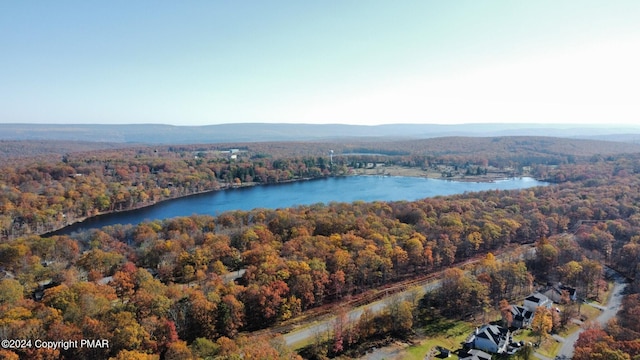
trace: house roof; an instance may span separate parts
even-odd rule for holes
[[[528,320],[532,318],[534,314],[534,313],[527,309],[521,306],[515,305],[511,305],[511,312],[514,318],[514,319],[521,320]]]
[[[548,297],[540,293],[535,293],[530,295],[524,300],[526,301],[530,301],[539,304],[549,301]]]
[[[462,360],[491,360],[491,355],[483,351],[475,349],[468,349],[470,350],[465,350],[460,352],[459,355],[459,359]]]
[[[576,293],[576,289],[559,283],[555,285],[553,285],[548,287],[544,293],[544,294],[555,293],[562,296],[562,292],[565,291],[570,295],[568,296],[574,296]]]
[[[570,295],[574,295],[575,294],[577,290],[575,288],[564,285],[560,285],[559,288],[563,291],[567,291]]]
[[[508,337],[509,330],[503,327],[495,325],[483,325],[481,328],[476,330],[476,337],[483,338],[487,339],[497,345],[498,349],[499,348],[503,347],[507,341]]]

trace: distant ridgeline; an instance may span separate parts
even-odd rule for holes
[[[329,124],[280,124],[258,123],[242,123],[199,126],[177,126],[157,124],[126,124],[116,125],[94,124],[0,124],[0,140],[55,140],[78,141],[169,144],[248,142],[275,141],[293,141],[382,138],[409,139],[419,139],[450,136],[536,136],[541,135],[568,138],[580,138],[630,142],[640,142],[640,128],[613,128],[609,127],[545,124],[473,124],[451,125],[421,124],[404,124],[369,126]]]

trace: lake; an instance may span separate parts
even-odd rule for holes
[[[304,181],[230,189],[205,193],[167,201],[145,208],[123,212],[98,216],[72,225],[51,234],[59,235],[117,224],[137,224],[144,221],[200,214],[217,215],[228,210],[250,210],[256,208],[274,209],[319,203],[364,201],[411,201],[429,197],[498,189],[502,190],[527,188],[549,184],[528,177],[507,179],[494,182],[463,182],[413,177],[369,176],[350,176],[348,177],[335,177]]]

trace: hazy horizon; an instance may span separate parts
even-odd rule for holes
[[[640,110],[635,106],[640,62],[640,2],[629,0],[610,2],[593,1],[483,2],[387,1],[269,2],[196,2],[185,4],[146,1],[91,3],[76,1],[0,2],[0,45],[4,52],[0,60],[0,123],[75,124],[159,124],[192,126],[243,123],[328,124],[376,125],[389,124],[532,124],[636,127],[640,120]]]
[[[498,126],[507,129],[511,128],[515,129],[531,127],[534,128],[600,128],[613,129],[617,128],[626,129],[640,129],[640,123],[620,124],[598,123],[549,123],[539,122],[539,123],[495,122],[443,123],[391,123],[369,124],[333,123],[329,122],[325,123],[283,122],[235,122],[203,124],[180,124],[145,122],[116,123],[100,122],[93,123],[87,122],[61,122],[57,123],[47,122],[37,122],[0,122],[0,125],[29,125],[80,126],[106,126],[128,125],[135,126],[143,125],[156,126],[189,127],[223,126],[228,125],[264,125],[287,126],[310,125],[343,126],[383,127],[398,126],[425,126],[461,128],[465,126],[472,126],[475,128],[490,127],[494,127]]]

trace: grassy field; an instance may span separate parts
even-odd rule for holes
[[[426,354],[432,349],[437,346],[441,346],[454,351],[458,349],[475,328],[473,324],[466,322],[443,319],[438,319],[421,330],[424,335],[424,339],[420,341],[419,345],[409,347],[403,359],[410,360],[420,360],[424,359]],[[457,359],[456,355],[452,354],[452,359]]]

